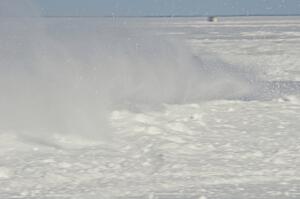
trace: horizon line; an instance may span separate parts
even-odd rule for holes
[[[21,17],[28,18],[177,18],[184,17],[188,18],[205,17],[213,17],[211,16],[218,17],[267,17],[281,17],[279,16],[286,17],[291,17],[296,16],[294,17],[300,16],[300,12],[299,14],[243,14],[221,15],[171,15],[81,15],[83,16],[75,15],[51,15],[31,16],[0,16],[2,18],[6,18],[4,17],[11,18],[23,18]]]

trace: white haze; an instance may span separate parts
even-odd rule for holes
[[[96,23],[90,23],[85,19],[54,19],[32,18],[9,18],[3,17],[0,22],[0,91],[1,95],[0,104],[0,129],[6,131],[13,131],[20,134],[25,133],[31,136],[37,136],[57,133],[62,134],[66,133],[101,138],[111,132],[108,119],[112,110],[134,106],[143,105],[151,107],[166,103],[183,103],[204,100],[242,98],[249,95],[256,86],[250,82],[256,77],[220,62],[214,56],[195,57],[182,41],[166,38],[138,28],[134,22],[126,21],[127,25],[113,24],[113,20],[101,19]]]

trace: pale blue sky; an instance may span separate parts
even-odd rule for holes
[[[273,15],[282,14],[286,15],[293,14],[300,14],[300,0],[35,0],[42,6],[44,15],[135,15],[133,16],[146,15],[245,15],[249,14],[251,15],[256,14]]]
[[[300,0],[0,0],[0,16],[15,16],[30,15],[71,16],[139,16],[184,15],[260,15],[300,15]]]

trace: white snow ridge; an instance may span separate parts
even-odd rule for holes
[[[217,23],[208,23],[205,18],[75,18],[1,17],[0,23],[0,199],[18,198],[35,199],[43,198],[60,199],[203,199],[275,199],[296,199],[300,197],[300,127],[299,123],[300,113],[300,60],[298,54],[300,47],[300,34],[299,17],[261,17],[227,18]],[[263,23],[266,30],[261,29]]]

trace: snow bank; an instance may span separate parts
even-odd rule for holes
[[[166,103],[182,103],[197,100],[203,100],[238,97],[248,92],[250,88],[249,84],[242,73],[233,70],[225,64],[209,58],[202,59],[193,56],[183,42],[170,40],[141,31],[134,31],[130,24],[126,27],[117,27],[108,25],[94,26],[90,25],[88,21],[64,20],[47,21],[43,19],[1,20],[0,38],[1,42],[1,92],[2,98],[0,104],[0,125],[2,129],[14,129],[19,131],[40,132],[53,132],[57,133],[68,132],[79,134],[89,132],[94,135],[109,128],[106,121],[111,110],[133,104],[146,104],[150,106]]]

